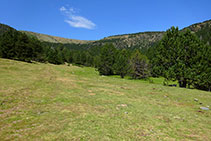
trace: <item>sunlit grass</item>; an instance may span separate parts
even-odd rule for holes
[[[0,140],[95,140],[204,140],[211,140],[211,111],[204,111],[199,108],[203,106],[211,106],[211,93],[203,91],[162,86],[163,78],[151,78],[153,83],[143,80],[122,79],[118,76],[110,76],[112,77],[100,76],[93,68],[72,66],[44,64],[36,63],[32,64],[4,59],[0,59]],[[198,98],[198,102],[193,100]]]

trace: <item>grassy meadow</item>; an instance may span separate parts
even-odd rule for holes
[[[211,140],[211,110],[206,111],[199,108],[204,107],[211,106],[211,92],[207,92],[198,90],[163,86],[161,78],[154,78],[152,83],[142,80],[138,80],[122,79],[118,76],[99,76],[97,71],[93,68],[62,65],[58,65],[35,63],[28,63],[4,59],[0,59],[0,141],[9,140],[77,140],[150,140],[190,140],[207,141]]]

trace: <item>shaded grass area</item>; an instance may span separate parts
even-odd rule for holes
[[[162,85],[162,78],[156,78],[152,84],[147,81],[122,79],[116,76],[109,77],[101,76],[92,68],[72,66],[44,64],[37,63],[32,64],[4,59],[0,59],[0,140],[204,140],[211,140],[211,111],[204,111],[200,110],[200,106],[211,106],[211,93],[197,90],[166,87]],[[194,101],[195,98],[199,100],[198,102]]]

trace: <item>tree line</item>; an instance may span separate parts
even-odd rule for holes
[[[35,38],[29,37],[25,34],[17,31],[13,29],[11,29],[2,35],[0,39],[0,57],[5,58],[23,61],[30,62],[35,61],[44,62],[48,62],[53,64],[57,64],[57,65],[66,63],[78,65],[83,66],[87,66],[94,67],[98,70],[101,75],[120,75],[123,79],[125,75],[131,74],[132,78],[136,79],[143,78],[147,78],[149,75],[148,71],[146,71],[148,66],[148,59],[137,50],[132,53],[128,50],[119,50],[115,48],[112,44],[107,44],[102,47],[80,48],[73,47],[71,48],[61,44],[56,45],[56,47],[51,44],[46,43],[42,43]],[[140,66],[146,67],[142,70]]]
[[[11,28],[6,32],[0,36],[0,57],[5,58],[12,59],[29,62],[34,61],[41,61],[43,56],[43,48],[41,45],[41,43],[34,38],[30,38],[26,35]]]
[[[178,28],[172,27],[171,29],[167,30],[161,41],[146,51],[142,52],[138,49],[133,50],[125,49],[116,49],[113,44],[106,44],[101,47],[84,47],[78,48],[74,46],[59,44],[55,46],[53,44],[41,42],[34,38],[30,37],[23,33],[11,29],[4,33],[0,38],[0,57],[29,62],[35,61],[52,63],[57,65],[66,63],[84,66],[94,67],[98,70],[100,75],[119,75],[123,78],[128,75],[133,79],[147,79],[151,76],[156,77],[164,77],[167,84],[170,81],[177,81],[180,87],[186,87],[190,86],[198,89],[207,90],[211,90],[211,47],[207,44],[203,43],[198,37],[189,30],[181,32]]]
[[[62,46],[58,46],[57,48],[51,48],[47,47],[46,56],[47,60],[49,63],[58,64],[62,64],[66,63],[73,64],[81,66],[85,66],[94,67],[98,70],[100,75],[120,75],[122,79],[123,78],[127,75],[132,77],[134,79],[147,79],[150,75],[149,61],[146,56],[142,54],[139,50],[132,50],[134,51],[123,49],[116,49],[113,44],[105,44],[104,46],[100,47],[94,47],[84,50],[71,50],[66,48]]]
[[[93,54],[97,51],[92,51],[96,48],[91,49],[88,51],[85,50],[84,47],[79,49],[79,51],[73,44],[73,49],[70,49],[70,46],[68,46],[60,44],[55,45],[50,43],[42,42],[41,42],[35,38],[27,36],[26,34],[18,31],[12,28],[9,28],[8,31],[4,32],[0,37],[0,57],[28,62],[36,61],[39,62],[48,62],[50,63],[59,65],[60,64],[64,64],[65,62],[70,63],[78,64],[79,65],[94,66],[93,63]]]
[[[96,64],[98,72],[99,70],[100,75],[120,75],[122,79],[123,78],[127,75],[132,77],[134,79],[146,79],[150,76],[149,65],[149,61],[145,55],[141,54],[142,53],[138,50],[135,50],[117,49],[111,44],[105,44],[101,49],[101,51],[99,57],[99,61],[97,65]]]

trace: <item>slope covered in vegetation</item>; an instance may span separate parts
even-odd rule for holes
[[[3,24],[0,23],[0,35],[3,35],[4,33],[9,31],[10,30],[15,30],[15,29],[7,25]]]
[[[55,36],[52,36],[44,34],[32,32],[26,31],[19,31],[26,34],[29,36],[35,37],[39,40],[44,42],[57,43],[69,44],[67,43],[72,44],[85,44],[93,41],[79,40],[73,39],[69,39]]]
[[[211,106],[211,96],[209,92],[188,89],[168,87],[162,86],[162,82],[161,78],[153,79],[154,83],[149,83],[148,81],[123,79],[113,76],[111,77],[99,76],[94,68],[71,66],[34,63],[28,63],[4,59],[0,59],[0,140],[200,140],[198,141],[211,140],[211,111],[201,110],[200,107],[204,107]]]
[[[63,44],[67,44],[67,46],[75,46],[79,48],[84,47],[89,48],[89,47],[106,45],[104,44],[109,43],[113,43],[116,48],[120,48],[120,49],[124,48],[131,49],[140,49],[144,51],[153,46],[159,41],[161,40],[165,32],[164,31],[150,32],[143,32],[127,34],[110,36],[99,40],[93,41],[76,40],[72,39],[67,39],[48,35],[37,33],[25,31],[20,31],[26,33],[27,35],[36,37],[41,41],[57,44],[59,43]],[[210,45],[211,34],[210,36],[211,30],[211,20],[210,20],[194,24],[187,27],[181,30],[182,31],[189,29],[193,32],[202,40],[209,43]]]

